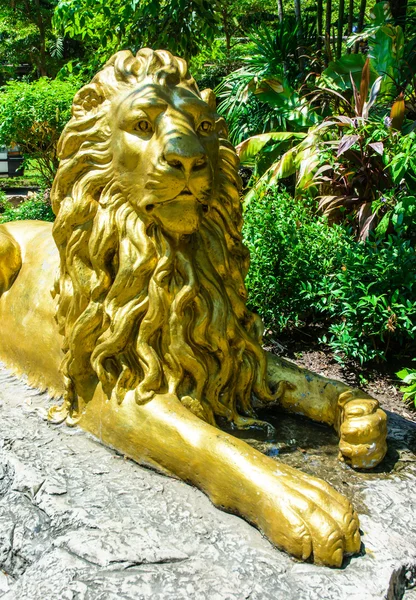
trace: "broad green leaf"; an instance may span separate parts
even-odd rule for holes
[[[295,164],[298,170],[298,177],[296,187],[299,189],[305,189],[308,184],[313,178],[314,171],[315,171],[319,164],[319,154],[317,146],[309,146],[308,148],[298,153],[295,158]]]
[[[377,226],[376,230],[379,235],[383,236],[386,232],[388,228],[390,221],[391,214],[390,213],[386,213],[381,220]]]
[[[295,157],[296,147],[286,152],[276,164],[272,168],[272,177],[270,183],[278,179],[283,179],[289,176],[294,174],[296,170]]]
[[[388,21],[392,21],[393,19],[389,3],[390,2],[384,1],[375,4],[370,12],[370,17],[374,24],[374,26],[378,26],[383,25]]]
[[[327,87],[333,90],[344,91],[352,88],[350,77],[350,73],[357,88],[359,88],[363,69],[366,59],[365,54],[346,54],[336,61],[330,62],[328,66],[322,73],[317,83],[319,87],[323,88]],[[371,86],[379,75],[371,63],[369,66],[369,79]]]
[[[274,78],[270,78],[268,79],[264,79],[260,81],[257,87],[254,92],[255,95],[258,95],[262,93],[266,93],[270,91],[270,89],[277,94],[280,94],[284,92],[284,87],[281,81]]]
[[[371,26],[366,26],[364,30],[360,32],[353,34],[348,37],[346,44],[347,48],[351,48],[358,42],[362,40],[366,40],[375,34],[382,25],[373,25]]]
[[[253,165],[255,158],[268,142],[272,142],[273,141],[278,143],[292,139],[302,139],[306,137],[306,134],[302,133],[286,132],[272,132],[270,133],[260,134],[252,137],[245,140],[236,147],[236,151],[239,156],[241,164],[248,165]]]

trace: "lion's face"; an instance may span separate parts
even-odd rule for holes
[[[201,99],[185,87],[168,88],[149,82],[126,94],[117,96],[113,99],[110,115],[110,125],[112,129],[112,151],[115,174],[130,202],[138,211],[146,222],[156,222],[168,233],[182,235],[197,231],[204,216],[210,209],[210,200],[215,192],[219,145],[218,135],[221,123],[217,114]]]
[[[237,155],[228,140],[225,122],[215,113],[215,97],[208,89],[200,93],[184,62],[167,52],[142,49],[134,56],[128,51],[118,52],[74,99],[73,116],[61,136],[59,148],[61,162],[52,192],[53,205],[56,216],[53,233],[60,252],[60,277],[55,290],[59,294],[57,315],[65,354],[63,366],[68,397],[75,407],[78,398],[84,398],[91,381],[98,377],[106,393],[122,401],[127,390],[134,390],[137,402],[146,402],[157,393],[174,393],[192,410],[214,424],[216,415],[237,422],[239,414],[252,415],[252,394],[264,401],[273,399],[266,381],[266,360],[260,344],[261,324],[246,308],[244,278],[248,266],[247,255],[241,239],[241,210]]]

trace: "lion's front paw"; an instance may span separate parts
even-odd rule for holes
[[[279,483],[282,487],[283,500],[279,507],[281,514],[273,521],[269,521],[269,530],[265,532],[271,540],[295,556],[304,560],[312,558],[315,564],[320,564],[333,567],[340,567],[345,555],[357,553],[360,549],[359,520],[350,502],[325,482],[295,470],[292,474],[288,473],[282,476]]]
[[[386,440],[387,434],[387,415],[379,406],[379,402],[359,390],[351,390],[340,395],[338,402],[339,413],[338,418],[338,428],[340,436],[339,446],[341,459],[349,463],[353,468],[364,469],[372,468],[379,464],[386,454],[387,448]]]

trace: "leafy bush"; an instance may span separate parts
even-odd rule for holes
[[[393,75],[407,64],[403,31],[400,26],[393,26],[388,2],[377,3],[371,14],[372,26],[351,39],[354,44],[358,38],[368,39],[369,49],[367,58],[362,54],[349,54],[330,64],[311,88],[312,74],[296,94],[291,93],[281,65],[284,56],[278,35],[266,30],[257,41],[258,50],[248,57],[244,67],[228,76],[219,90],[224,99],[219,108],[231,119],[231,135],[238,142],[237,152],[243,165],[254,169],[248,200],[261,189],[283,180],[295,186],[295,196],[300,197],[307,194],[320,199],[319,210],[331,220],[354,226],[357,239],[365,240],[375,228],[380,236],[390,233],[396,220],[408,218],[416,208],[413,201],[416,182],[416,137],[413,108],[414,78],[406,78],[398,85]],[[252,136],[250,105],[249,101],[260,102],[284,116],[289,107],[291,115],[277,132],[275,123],[264,113],[258,123],[263,124],[263,133]],[[302,130],[307,122],[294,118],[295,112],[299,118],[306,115],[311,123],[307,132]],[[288,41],[291,35],[281,38]]]
[[[414,275],[416,271],[416,253],[409,240],[404,239],[400,234],[394,234],[383,240],[370,240],[364,243],[352,240],[346,245],[341,269],[324,276],[317,287],[310,282],[304,284],[303,297],[313,304],[315,309],[330,320],[329,333],[328,343],[341,361],[344,356],[358,360],[362,363],[374,359],[384,359],[392,343],[396,345],[414,344],[416,339],[416,281]]]
[[[312,182],[319,185],[323,194],[320,198],[319,207],[330,220],[346,220],[353,225],[359,239],[366,239],[371,231],[376,228],[379,234],[386,233],[397,211],[402,212],[405,219],[405,212],[412,214],[412,192],[416,185],[416,136],[415,132],[404,135],[390,127],[388,118],[384,121],[367,121],[360,119],[351,119],[344,116],[340,121],[328,128],[325,141],[317,145],[319,154],[319,171]]]
[[[55,218],[49,201],[46,201],[40,194],[33,198],[26,200],[16,207],[13,206],[5,200],[5,197],[3,193],[3,197],[0,197],[0,224],[7,222],[21,220],[33,220],[54,221]]]
[[[57,145],[62,129],[70,117],[72,101],[78,87],[77,83],[70,81],[50,80],[46,78],[42,78],[37,81],[29,83],[21,81],[9,81],[0,92],[0,143],[9,147],[17,144],[25,157],[35,159],[40,172],[46,183],[51,183],[58,166],[58,161],[56,153]]]
[[[281,329],[309,318],[315,313],[314,307],[302,292],[305,280],[309,282],[313,289],[318,289],[322,279],[341,268],[345,247],[349,241],[347,233],[339,226],[329,227],[325,218],[315,216],[312,204],[294,201],[287,192],[280,192],[275,188],[265,193],[261,193],[248,204],[245,214],[245,222],[243,232],[244,240],[250,251],[251,263],[246,282],[249,294],[249,306],[261,315],[267,327]]]
[[[370,239],[366,242],[355,242],[351,232],[341,225],[330,226],[324,217],[315,216],[314,205],[309,201],[295,201],[286,193],[271,187],[267,192],[254,197],[248,205],[245,216],[244,239],[251,253],[251,265],[246,281],[251,309],[259,312],[268,327],[279,330],[313,320],[326,326],[328,333],[321,341],[329,344],[338,359],[352,358],[361,362],[384,358],[390,349],[402,345],[414,345],[416,340],[416,251],[401,229],[383,239]]]
[[[301,196],[307,193],[319,199],[319,210],[332,221],[344,222],[354,227],[358,239],[366,239],[371,231],[377,228],[378,235],[390,232],[398,213],[403,213],[401,218],[405,219],[416,211],[413,199],[416,186],[416,132],[403,133],[394,129],[390,118],[371,120],[360,117],[353,118],[342,115],[326,119],[318,125],[310,128],[307,133],[273,132],[252,137],[237,145],[237,151],[244,166],[254,167],[254,174],[260,177],[246,198],[250,199],[259,190],[296,174],[296,195]]]

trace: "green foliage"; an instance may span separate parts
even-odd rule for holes
[[[248,36],[252,45],[251,52],[242,58],[243,66],[227,76],[216,90],[221,100],[219,111],[227,120],[230,130],[230,137],[233,143],[239,143],[251,135],[267,132],[278,127],[284,130],[289,128],[300,129],[311,125],[317,121],[316,115],[312,112],[306,99],[301,97],[295,88],[300,72],[297,62],[298,34],[297,26],[289,18],[282,23],[276,24],[273,29],[264,26]]]
[[[25,201],[16,207],[14,207],[4,199],[5,197],[3,193],[3,200],[0,196],[0,224],[11,221],[26,220],[31,220],[54,221],[55,217],[51,207],[50,202],[44,200],[41,194],[34,198]]]
[[[4,212],[10,205],[7,200],[6,194],[1,189],[0,192],[0,213]]]
[[[416,183],[416,134],[413,130],[405,136],[394,128],[402,125],[405,103],[401,98],[395,102],[391,111],[391,117],[377,118],[370,117],[370,110],[374,107],[381,83],[381,77],[377,78],[371,87],[371,69],[368,59],[363,66],[359,90],[352,79],[350,84],[354,99],[350,102],[335,91],[326,91],[340,97],[344,114],[328,117],[320,124],[309,128],[307,134],[276,132],[254,136],[241,143],[237,148],[242,164],[254,168],[254,173],[259,179],[247,197],[249,201],[257,189],[275,184],[279,180],[296,174],[296,193],[301,196],[305,191],[314,196],[319,195],[319,209],[332,221],[343,221],[353,224],[358,239],[366,239],[371,231],[377,228],[379,234],[386,233],[395,219],[406,219],[406,214],[412,215],[415,208],[413,200]],[[346,108],[352,117],[345,115]]]
[[[188,59],[198,52],[201,47],[213,41],[215,33],[219,31],[219,3],[215,0],[149,0],[145,2],[112,0],[60,0],[55,10],[54,25],[59,32],[72,38],[80,39],[91,44],[108,56],[117,50],[128,48],[135,50],[145,46],[165,48]]]
[[[317,80],[313,91],[305,95],[305,88],[298,93],[290,87],[284,66],[284,48],[289,57],[289,46],[279,46],[279,29],[274,36],[267,28],[257,39],[258,50],[246,60],[247,66],[229,75],[219,89],[224,98],[220,108],[231,121],[231,138],[241,142],[237,148],[243,165],[254,168],[253,182],[257,189],[275,184],[279,180],[296,175],[296,194],[303,194],[307,189],[310,194],[322,196],[320,207],[333,218],[343,210],[345,216],[355,215],[357,234],[363,240],[400,198],[401,191],[397,190],[398,180],[393,171],[405,170],[407,179],[411,178],[413,144],[409,138],[407,144],[411,150],[406,150],[406,159],[395,160],[390,151],[398,143],[392,131],[401,130],[410,94],[402,91],[390,110],[386,103],[389,95],[397,88],[393,76],[394,69],[399,69],[403,62],[405,43],[402,28],[391,24],[391,15],[385,2],[374,6],[373,26],[360,36],[369,40],[371,61],[362,54],[345,55],[328,66]],[[262,115],[262,127],[255,136],[245,140],[250,133],[252,97],[268,106],[268,113]],[[275,111],[279,114],[282,134],[304,128],[309,123],[313,123],[303,138],[289,137],[283,142],[276,130]],[[408,123],[402,130],[407,133],[415,126]],[[390,202],[383,205],[386,190]],[[260,130],[269,133],[267,140],[265,135],[258,135]],[[297,38],[288,34],[288,39],[295,42]],[[382,117],[386,117],[391,121],[385,123]]]
[[[251,266],[246,280],[250,307],[260,313],[267,326],[279,330],[300,323],[319,322],[327,327],[328,334],[321,341],[328,344],[340,361],[348,358],[364,362],[385,357],[391,347],[415,345],[416,338],[416,254],[411,242],[403,237],[403,230],[399,226],[396,232],[386,238],[357,242],[348,230],[339,225],[330,226],[325,218],[316,216],[310,201],[294,201],[289,194],[272,188],[250,200],[245,214],[244,239],[251,253]]]
[[[6,5],[0,9],[0,53],[2,60],[8,66],[2,68],[3,75],[9,76],[14,75],[19,64],[28,63],[32,63],[31,59],[30,52],[37,43],[37,30],[36,26],[21,15],[17,14]]]
[[[318,144],[319,160],[319,170],[313,181],[315,185],[320,184],[321,195],[318,207],[332,220],[346,220],[354,226],[357,236],[361,239],[365,239],[375,227],[380,235],[386,233],[396,210],[396,205],[401,202],[400,209],[404,217],[407,209],[412,212],[410,197],[416,181],[416,162],[414,158],[415,146],[414,133],[404,136],[391,129],[388,120],[373,121],[343,117],[342,120],[336,119],[333,125],[327,129],[327,136]]]
[[[45,182],[50,184],[58,166],[58,161],[56,153],[57,145],[61,131],[70,117],[70,111],[73,97],[77,90],[77,83],[70,81],[51,80],[42,78],[37,81],[31,83],[11,81],[0,90],[0,143],[9,147],[18,144],[25,158],[35,159],[39,170]]]
[[[357,54],[348,54],[341,56],[337,61],[331,61],[326,69],[322,73],[317,82],[317,86],[324,89],[326,88],[340,92],[344,92],[349,89],[352,93],[352,86],[351,77],[359,89],[361,79],[362,71],[367,58],[365,54],[359,53]],[[370,61],[371,69],[370,73],[371,79],[371,86],[378,77],[378,73],[374,68]]]
[[[287,192],[278,192],[275,187],[258,196],[249,203],[245,212],[245,220],[243,232],[244,240],[250,251],[251,263],[246,282],[249,294],[249,306],[261,315],[267,327],[282,329],[286,327],[311,318],[315,312],[314,307],[302,292],[305,281],[309,281],[315,290],[323,278],[340,269],[345,246],[348,242],[348,236],[341,227],[329,227],[325,218],[315,216],[311,204],[294,201]]]
[[[237,152],[243,154],[242,164],[252,165],[254,161],[255,168],[254,173],[258,178],[255,184],[246,196],[245,201],[249,202],[253,199],[258,191],[274,185],[280,180],[296,175],[296,188],[302,191],[308,187],[319,164],[320,156],[319,152],[320,144],[326,129],[332,125],[334,121],[325,121],[319,125],[309,128],[307,134],[292,134],[284,133],[287,137],[284,145],[283,138],[271,136],[264,148],[258,143],[260,136],[255,136],[237,146]],[[246,148],[253,151],[244,152]],[[285,145],[289,145],[289,149],[285,149]],[[260,151],[255,153],[257,146]]]
[[[416,189],[416,132],[414,131],[404,136],[396,135],[395,138],[396,142],[393,153],[391,151],[391,160],[388,165],[393,180],[396,185],[404,183],[410,191]]]
[[[400,387],[400,391],[403,392],[403,402],[412,401],[416,408],[416,369],[404,369],[396,373],[396,374],[406,385]]]
[[[189,65],[190,71],[197,82],[201,90],[207,88],[214,89],[227,71],[227,57],[223,42],[219,39],[215,39],[211,45],[203,47],[199,53],[191,59]]]
[[[39,76],[51,75],[55,73],[54,60],[47,51],[47,47],[54,39],[51,28],[51,21],[56,0],[10,0],[1,2],[0,11],[0,54],[2,58],[1,62],[9,65],[9,73],[14,76],[20,65],[29,63],[29,69],[34,75]]]
[[[376,72],[383,76],[381,91],[386,95],[393,95],[397,94],[395,87],[395,79],[398,71],[404,58],[405,42],[403,30],[401,26],[393,24],[393,19],[390,8],[389,2],[377,2],[370,12],[370,21],[369,26],[365,28],[363,32],[351,36],[347,43],[349,47],[353,46],[358,39],[366,39],[369,47],[368,56],[371,58],[371,62]]]
[[[409,240],[405,240],[400,234],[394,234],[383,240],[375,240],[364,243],[351,241],[345,248],[340,269],[323,277],[317,288],[310,281],[304,284],[303,297],[313,304],[316,310],[329,320],[329,338],[325,339],[340,360],[346,357],[358,360],[362,363],[374,359],[384,359],[392,342],[396,345],[414,344],[416,340],[416,281],[414,277],[416,270],[416,253]]]

